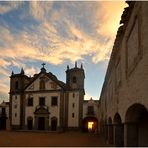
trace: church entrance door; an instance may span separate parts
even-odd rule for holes
[[[39,117],[38,120],[38,130],[45,130],[45,117]]]

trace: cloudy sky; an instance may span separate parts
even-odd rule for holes
[[[100,94],[106,71],[109,58],[112,48],[117,30],[119,26],[121,15],[125,7],[127,6],[124,1],[94,1],[96,2],[82,1],[81,2],[75,1],[45,1],[47,2],[39,1],[18,1],[20,2],[12,1],[0,1],[0,101],[4,100],[8,101],[9,95],[8,96],[9,89],[10,77],[12,70],[16,73],[19,73],[21,68],[23,67],[27,75],[29,76],[40,72],[41,65],[44,61],[46,69],[56,75],[58,79],[65,82],[66,78],[65,71],[68,64],[72,68],[74,65],[75,61],[78,61],[78,67],[83,62],[86,77],[85,80],[85,93],[86,91],[85,99],[92,97],[95,99],[99,99]]]

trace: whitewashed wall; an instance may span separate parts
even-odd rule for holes
[[[13,95],[12,98],[12,125],[19,125],[20,123],[20,95]],[[15,106],[15,105],[17,105],[16,109]],[[16,113],[16,117],[15,115]]]
[[[68,112],[68,127],[78,127],[79,125],[79,92],[71,92],[69,93],[69,97]],[[72,113],[74,113],[74,118],[72,117]],[[75,97],[73,97],[73,93],[75,93]],[[73,109],[73,102],[75,105]]]
[[[37,105],[38,106],[39,104],[39,98],[41,97],[45,97],[45,105],[48,106],[50,114],[49,117],[49,121],[52,121],[50,120],[53,116],[57,117],[58,121],[58,125],[59,127],[59,122],[60,106],[60,92],[53,92],[51,93],[32,93],[33,101],[33,106],[27,106],[28,98],[30,94],[26,94],[25,99],[26,99],[26,103],[25,118],[25,124],[27,124],[27,117],[31,116],[34,119],[34,113]],[[58,105],[56,106],[51,106],[51,99],[53,96],[57,96],[58,98]],[[49,127],[51,123],[52,122],[49,122]],[[33,121],[34,124],[34,120],[33,119]]]

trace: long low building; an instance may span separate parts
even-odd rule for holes
[[[106,142],[113,144],[116,146],[148,146],[148,2],[144,1],[129,1],[125,2],[129,5],[124,11],[120,23],[121,25],[118,30],[115,41],[108,67],[106,74],[105,79],[100,97],[99,116],[99,120],[100,124],[99,129],[102,135],[104,135],[106,139]]]

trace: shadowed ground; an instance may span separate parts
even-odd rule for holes
[[[5,131],[0,131],[0,146],[39,146],[41,147],[46,146],[70,146],[68,147],[72,146],[76,147],[77,146],[110,146],[105,144],[103,139],[97,135],[90,133],[73,132],[57,133],[48,133],[30,132],[23,132]]]

